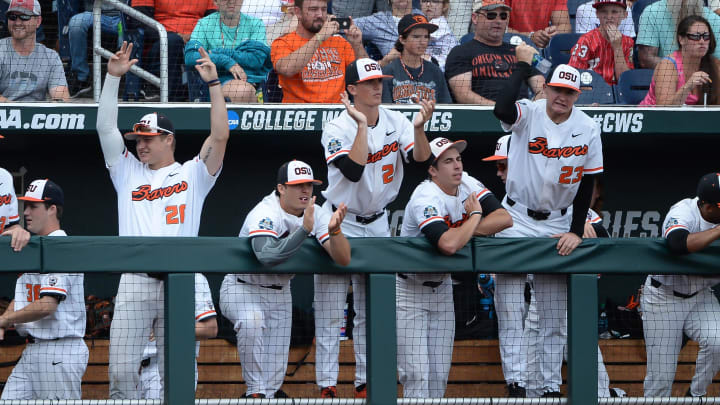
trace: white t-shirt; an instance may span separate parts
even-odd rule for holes
[[[531,101],[524,99],[516,102],[518,120],[512,125],[501,122],[502,128],[506,131],[512,131],[508,159],[512,163],[508,168],[506,189],[509,197],[535,211],[548,212],[567,208],[571,206],[576,195],[583,174],[597,174],[603,171],[602,145],[599,124],[574,106],[569,118],[561,124],[555,124],[546,114],[546,100]]]
[[[4,229],[19,222],[18,205],[16,195],[14,189],[12,175],[6,170],[0,167],[0,233],[4,232]]]
[[[15,324],[19,334],[25,336],[29,334],[38,339],[53,339],[71,337],[84,337],[86,324],[86,313],[84,293],[84,275],[80,273],[52,273],[48,274],[30,273],[23,273],[16,281],[14,310],[18,311],[46,295],[52,295],[60,299],[56,311],[42,319],[32,322]],[[67,236],[65,232],[61,230],[52,231],[48,236]]]
[[[717,225],[704,220],[697,205],[698,197],[690,199],[684,199],[672,206],[666,216],[663,226],[663,237],[667,238],[670,233],[679,229],[683,229],[691,233],[702,232],[716,227]],[[720,276],[709,278],[691,275],[652,275],[651,277],[665,285],[671,287],[674,291],[688,295],[720,283]]]
[[[197,236],[200,224],[200,219],[205,198],[215,183],[220,171],[214,175],[210,175],[204,162],[197,157],[182,164],[176,162],[166,167],[152,171],[147,164],[143,164],[126,148],[118,162],[109,168],[110,175],[118,196],[119,236]]]
[[[303,226],[303,216],[299,217],[286,212],[280,205],[279,198],[273,191],[254,207],[247,216],[240,231],[239,237],[269,236],[275,238],[284,238]],[[293,274],[235,274],[228,277],[238,277],[248,283],[262,285],[275,285],[286,286],[294,276]],[[328,226],[332,214],[316,204],[314,211],[314,225],[311,233],[321,245],[329,239]]]
[[[575,33],[582,34],[586,33],[600,26],[600,22],[596,14],[596,9],[592,7],[593,1],[580,5],[577,10],[576,17],[576,22]],[[631,7],[627,7],[627,17],[622,21],[618,27],[618,30],[624,35],[634,38],[636,36],[632,14]]]
[[[403,178],[403,158],[407,162],[408,156],[414,145],[414,129],[409,120],[401,113],[380,107],[377,125],[368,129],[368,157],[361,179],[357,182],[349,181],[332,162],[336,159],[349,154],[357,133],[357,124],[345,110],[335,119],[326,124],[321,140],[323,146],[328,167],[328,188],[321,193],[332,204],[336,206],[344,202],[348,207],[348,212],[356,215],[369,216],[379,213],[397,197]]]

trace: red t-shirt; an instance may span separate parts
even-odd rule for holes
[[[530,32],[542,30],[550,25],[551,16],[553,11],[567,10],[566,0],[506,0],[506,4],[512,8],[509,25],[510,28],[520,32]]]
[[[191,34],[198,20],[204,16],[207,10],[215,10],[217,8],[213,0],[132,0],[132,7],[143,6],[154,7],[154,19],[161,23],[165,27],[167,31],[182,34]]]
[[[611,43],[602,36],[598,28],[593,30],[581,36],[577,43],[573,48],[571,54],[570,65],[578,69],[591,69],[603,76],[606,82],[611,85],[615,85],[617,82],[615,75],[615,58]],[[633,50],[634,40],[630,37],[622,35],[622,48],[626,63],[630,69],[634,69],[633,62]]]

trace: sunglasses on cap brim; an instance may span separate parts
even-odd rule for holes
[[[138,123],[133,125],[133,132],[142,135],[164,135],[175,134],[171,131],[160,127],[150,126],[146,124]]]

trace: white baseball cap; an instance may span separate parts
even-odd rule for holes
[[[369,80],[381,78],[391,78],[394,76],[388,75],[384,75],[382,72],[382,68],[378,62],[369,58],[360,58],[350,63],[346,68],[345,81],[346,85],[354,84]]]
[[[174,135],[174,127],[171,121],[164,114],[156,112],[144,115],[133,127],[133,131],[125,134],[124,137],[129,140],[135,140],[139,136],[151,136],[166,135],[170,134]]]
[[[293,160],[282,165],[278,171],[277,184],[292,185],[306,183],[322,184],[322,181],[314,179],[311,167],[307,163],[297,160]]]
[[[438,137],[430,141],[430,146],[432,155],[434,156],[433,163],[446,151],[451,148],[457,149],[458,153],[462,153],[467,147],[467,142],[464,140],[460,140],[453,142],[446,138],[442,137]]]
[[[28,187],[23,197],[18,197],[18,200],[37,202],[47,202],[60,206],[64,205],[64,194],[61,188],[54,182],[48,179],[39,179],[33,181]]]
[[[482,159],[484,161],[490,161],[503,160],[508,158],[508,147],[510,138],[510,134],[503,136],[499,138],[496,144],[496,147],[494,155],[489,156]]]
[[[547,80],[547,85],[555,87],[563,87],[571,89],[578,92],[581,92],[580,87],[580,74],[578,70],[566,64],[559,64],[549,73],[549,80]]]

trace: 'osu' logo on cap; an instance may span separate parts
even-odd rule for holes
[[[312,175],[312,172],[310,168],[306,167],[296,167],[294,170],[295,174],[298,175]]]
[[[576,75],[570,72],[562,71],[560,71],[558,76],[560,79],[564,79],[572,81],[576,81],[577,79]]]
[[[372,63],[370,64],[366,64],[364,67],[364,68],[366,72],[377,71],[381,71],[381,70],[380,66],[376,63]]]
[[[444,145],[449,143],[450,142],[449,139],[445,138],[443,138],[439,140],[434,144],[438,147],[442,147]]]

